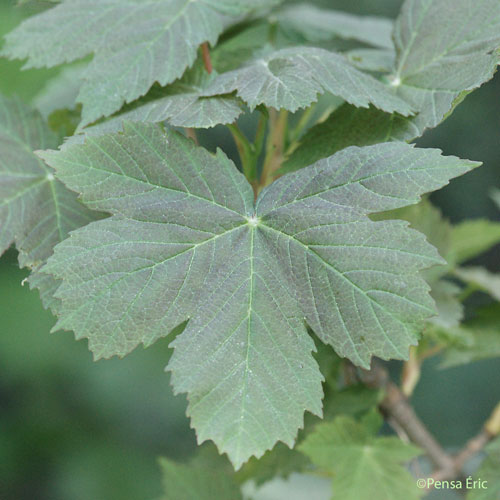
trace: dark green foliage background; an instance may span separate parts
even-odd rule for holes
[[[94,364],[84,342],[75,343],[71,333],[48,335],[54,320],[51,314],[43,310],[36,292],[19,285],[28,272],[17,268],[15,251],[9,251],[0,262],[0,499],[5,500],[87,500],[91,498],[110,500],[146,500],[160,493],[160,480],[155,458],[160,455],[181,459],[195,450],[194,435],[185,416],[185,399],[172,396],[167,376],[160,373],[169,355],[168,340],[161,341],[149,350],[138,350],[123,360],[104,361]],[[485,162],[484,166],[464,178],[460,178],[434,196],[433,201],[441,207],[445,215],[454,221],[482,216],[498,221],[499,213],[487,195],[492,186],[500,187],[500,99],[500,74],[495,79],[470,96],[445,123],[419,140],[420,147],[440,147],[445,153]],[[478,430],[500,396],[500,373],[497,360],[486,361],[442,371],[436,369],[438,359],[425,363],[423,377],[413,396],[413,402],[419,415],[447,448],[459,447]],[[28,101],[57,70],[19,71],[21,64],[0,60],[0,91],[8,95],[16,94]],[[321,0],[316,4],[366,14],[396,15],[401,2],[397,0],[358,1],[340,0]],[[22,9],[13,7],[14,1],[0,0],[0,34],[5,33],[36,8],[29,4]],[[477,263],[500,272],[500,256],[497,249],[488,253]],[[216,129],[203,137],[209,146],[216,141],[223,146],[229,140]],[[454,499],[453,493],[434,492],[429,498]],[[394,363],[394,374],[398,373],[399,365]]]

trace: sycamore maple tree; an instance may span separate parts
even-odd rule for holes
[[[480,164],[408,144],[443,121],[469,93],[492,77],[500,60],[500,2],[496,0],[405,0],[397,20],[359,16],[276,0],[63,0],[29,19],[5,37],[2,55],[26,60],[25,68],[48,67],[69,63],[35,100],[36,110],[15,99],[0,96],[0,253],[15,244],[21,265],[31,269],[29,283],[58,318],[55,329],[74,331],[76,339],[86,339],[96,359],[120,356],[170,335],[173,352],[167,366],[174,391],[188,394],[188,413],[200,443],[211,439],[237,470],[206,449],[189,465],[162,460],[167,499],[242,499],[240,485],[250,479],[258,483],[295,471],[333,476],[333,499],[418,499],[423,493],[404,464],[425,453],[435,467],[434,478],[459,479],[466,459],[491,440],[481,474],[491,480],[488,490],[470,492],[470,499],[498,499],[498,408],[474,443],[455,457],[445,452],[418,420],[405,399],[414,389],[423,359],[440,351],[444,367],[500,355],[500,277],[463,263],[500,242],[500,224],[480,219],[452,226],[424,196]],[[230,132],[239,154],[234,163],[223,150],[201,147],[199,130],[218,125]],[[492,295],[491,305],[463,318],[463,300],[478,290]],[[385,366],[372,358],[406,360],[401,387],[388,380]],[[414,445],[398,438],[377,435],[385,415]]]

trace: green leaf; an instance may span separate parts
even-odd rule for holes
[[[426,128],[435,127],[449,115],[457,104],[471,91],[492,78],[498,63],[498,55],[496,51],[500,46],[500,3],[496,0],[478,0],[471,11],[470,0],[458,0],[451,3],[445,0],[406,0],[396,22],[394,36],[397,55],[395,67],[387,79],[390,86],[396,91],[396,95],[406,101],[417,114],[411,117],[405,117],[397,114],[389,115],[375,109],[362,110],[346,105],[332,114],[327,121],[311,129],[286,165],[286,171],[295,170],[350,145],[362,146],[390,140],[409,141],[422,135]]]
[[[198,48],[204,41],[214,45],[227,24],[257,9],[279,3],[279,0],[259,0],[248,2],[241,0],[66,0],[52,9],[27,20],[7,36],[3,54],[12,58],[29,58],[25,68],[51,66],[77,59],[91,53],[95,53],[77,100],[83,104],[83,124],[89,124],[103,116],[107,116],[119,110],[123,103],[129,103],[146,94],[155,81],[164,86],[180,78],[186,69],[194,63]]]
[[[293,152],[280,168],[280,173],[286,173],[296,171],[313,162],[353,145],[363,146],[375,144],[391,140],[390,132],[394,120],[398,119],[398,115],[384,113],[372,107],[368,109],[359,108],[350,104],[344,104],[336,110],[324,121],[310,128],[301,140],[301,144]]]
[[[449,253],[451,242],[452,233],[454,228],[442,215],[440,209],[435,206],[427,198],[415,205],[405,207],[385,213],[372,216],[372,219],[377,220],[392,219],[396,218],[408,221],[411,227],[425,234],[429,243],[436,247],[439,253],[444,257]],[[435,268],[425,272],[434,274]],[[439,276],[443,271],[439,268]]]
[[[458,326],[463,318],[464,314],[463,306],[459,299],[459,295],[462,290],[456,284],[444,279],[431,281],[431,295],[435,302],[438,314],[428,320],[435,325],[446,328],[450,328]]]
[[[197,457],[188,464],[181,464],[165,458],[161,458],[159,463],[162,471],[164,489],[165,493],[161,498],[165,500],[243,500],[240,489],[234,477],[234,473],[226,467],[227,462],[215,454],[211,454],[210,461],[203,457]]]
[[[220,73],[227,72],[239,68],[243,63],[252,58],[259,52],[263,50],[266,45],[272,45],[276,44],[276,35],[275,31],[270,23],[263,20],[252,24],[228,39],[220,42],[211,52],[211,60],[214,68]]]
[[[451,234],[451,247],[446,258],[453,263],[460,264],[481,254],[500,242],[500,223],[486,220],[487,219],[477,219],[475,220],[468,220],[453,226]]]
[[[293,473],[305,470],[310,464],[309,460],[301,453],[288,447],[282,443],[278,443],[272,450],[268,451],[259,459],[252,457],[235,476],[241,484],[249,480],[253,480],[257,486],[279,477],[282,478],[287,478]]]
[[[488,270],[482,267],[469,267],[456,268],[455,275],[461,280],[470,285],[489,294],[498,301],[500,301],[500,275],[489,272]]]
[[[76,101],[79,91],[84,79],[84,75],[87,68],[87,64],[81,63],[63,69],[58,75],[48,81],[46,84],[35,97],[33,101],[34,106],[38,109],[46,120],[52,112],[59,110],[66,109],[74,109],[76,106]]]
[[[340,416],[332,421],[319,424],[313,433],[309,435],[299,447],[314,463],[326,471],[335,474],[332,484],[333,492],[333,499],[348,500],[370,499],[375,500],[417,500],[422,494],[417,488],[415,480],[402,464],[421,454],[418,448],[404,443],[397,437],[375,437],[373,430],[364,422],[357,422],[351,417]]]
[[[425,234],[427,241],[437,248],[440,255],[444,257],[450,253],[451,237],[453,229],[451,224],[443,218],[440,210],[426,199],[418,204],[371,217],[377,220],[384,219],[398,218],[408,221],[411,227]],[[463,317],[463,307],[458,298],[461,289],[453,283],[441,278],[449,272],[450,265],[441,265],[424,270],[423,275],[431,288],[431,295],[436,303],[438,314],[428,320],[434,324],[443,327],[453,327],[458,325]]]
[[[325,403],[324,414],[325,418],[332,418],[341,415],[349,415],[355,417],[360,416],[376,408],[381,399],[382,395],[380,391],[369,388],[360,384],[350,386],[339,391],[335,391],[330,394],[329,398],[325,399]]]
[[[456,0],[452,5],[444,0],[406,0],[395,26],[394,38],[397,54],[395,71],[390,83],[398,88],[398,94],[419,110],[419,114],[412,120],[412,126],[417,128],[419,136],[426,127],[433,127],[440,123],[453,107],[453,102],[464,92],[471,91],[492,78],[498,62],[498,55],[495,51],[500,47],[500,4],[495,0],[480,0],[474,3],[473,11],[469,0]],[[402,134],[398,131],[395,135],[402,139],[413,133],[410,129]]]
[[[255,204],[250,184],[221,151],[214,156],[177,133],[146,124],[126,124],[124,133],[89,138],[84,145],[72,145],[61,151],[41,154],[70,188],[82,193],[82,200],[92,208],[111,212],[113,216],[76,231],[57,250],[43,270],[64,281],[56,294],[63,302],[57,327],[74,330],[77,338],[87,338],[96,358],[125,355],[141,343],[148,345],[167,334],[177,325],[189,319],[186,329],[171,343],[175,350],[168,366],[176,392],[188,392],[188,411],[200,443],[211,438],[237,468],[252,455],[260,456],[279,440],[292,447],[305,410],[321,415],[322,377],[311,353],[315,345],[305,329],[304,319],[324,342],[359,365],[367,367],[371,356],[406,358],[410,344],[415,344],[422,320],[434,313],[427,286],[418,273],[422,268],[441,261],[424,237],[400,221],[371,222],[366,214],[417,202],[421,193],[441,186],[451,178],[478,165],[452,157],[442,157],[438,150],[420,150],[404,144],[385,144],[363,149],[352,148],[293,175],[283,177],[264,190]]]
[[[447,368],[485,359],[488,359],[500,356],[500,333],[498,327],[500,323],[500,309],[496,303],[490,307],[478,310],[477,317],[464,323],[459,328],[452,328],[446,331],[448,338],[446,342],[449,346],[444,353],[444,358],[440,366],[443,368]]]
[[[19,252],[19,264],[35,270],[35,275],[31,279],[31,284],[40,288],[44,306],[52,305],[52,293],[57,286],[49,276],[42,278],[36,277],[36,271],[52,253],[54,246],[66,238],[69,232],[98,218],[99,214],[91,212],[78,201],[75,194],[69,191],[62,183],[55,179],[53,170],[34,154],[33,150],[58,146],[56,139],[38,113],[26,107],[16,99],[8,99],[0,95],[0,255],[14,242]]]
[[[238,99],[232,96],[225,96],[203,97],[202,95],[208,85],[216,78],[216,74],[208,75],[203,67],[196,65],[193,69],[188,71],[182,79],[164,88],[154,86],[146,96],[125,107],[117,114],[93,126],[79,129],[80,132],[91,135],[100,135],[107,132],[121,131],[123,121],[144,122],[160,122],[167,121],[171,126],[201,128],[209,128],[219,124],[233,123],[243,111],[241,103]]]
[[[392,113],[396,111],[407,116],[411,111],[411,107],[402,100],[394,96],[391,90],[372,77],[357,70],[341,55],[320,48],[308,47],[292,47],[275,51],[249,62],[241,68],[220,75],[206,91],[206,95],[225,94],[235,91],[252,109],[261,104],[278,109],[286,109],[292,111],[306,107],[317,100],[319,94],[329,92],[359,107],[367,107],[370,103],[381,109]]]
[[[393,48],[391,34],[393,27],[393,21],[382,17],[358,16],[342,12],[326,9],[322,9],[311,4],[303,3],[285,8],[277,12],[274,17],[283,29],[291,29],[301,35],[307,40],[313,42],[319,42],[331,39],[335,37],[357,40],[376,47]]]
[[[382,73],[390,72],[394,66],[396,53],[393,48],[389,49],[374,49],[367,48],[363,49],[354,49],[349,51],[345,54],[349,61],[358,68],[364,70]]]
[[[467,496],[467,500],[498,500],[500,497],[500,476],[499,472],[500,468],[500,438],[498,437],[485,447],[487,455],[480,467],[476,473],[475,478],[485,481],[485,488],[475,488],[470,490]]]

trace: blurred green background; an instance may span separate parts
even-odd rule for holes
[[[161,490],[156,458],[160,455],[176,458],[187,457],[195,448],[194,434],[185,415],[185,397],[174,397],[169,385],[169,377],[162,372],[169,358],[168,338],[149,349],[138,349],[125,359],[93,362],[85,342],[75,342],[71,333],[48,334],[55,321],[49,312],[43,311],[37,293],[20,284],[28,272],[17,269],[16,254],[12,249],[0,261],[0,500],[147,500],[158,496]],[[445,153],[485,162],[483,167],[457,180],[433,196],[433,200],[452,221],[480,217],[499,220],[499,212],[489,198],[490,188],[500,186],[500,76],[467,98],[448,121],[419,140],[420,146],[441,148]],[[413,398],[415,409],[443,445],[451,449],[459,447],[479,430],[484,420],[500,397],[500,373],[498,359],[443,371],[436,369],[437,360],[429,360],[424,366],[423,376]],[[20,71],[21,64],[0,59],[0,91],[9,95],[16,94],[28,102],[57,70]],[[322,0],[318,4],[358,13],[396,16],[401,0]],[[0,35],[8,31],[38,7],[32,3],[18,9],[11,0],[0,0]],[[495,249],[476,262],[500,272],[499,252]],[[443,499],[457,498],[451,493],[440,491],[428,498]]]

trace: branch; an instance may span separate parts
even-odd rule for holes
[[[213,70],[208,42],[206,42],[201,45],[202,53],[203,60],[205,68],[208,74],[211,74]]]
[[[277,111],[271,108],[269,111],[270,125],[266,149],[266,154],[262,170],[260,182],[258,188],[259,192],[274,181],[276,172],[283,162],[285,150],[285,139],[288,122],[288,112],[285,110]]]
[[[187,127],[185,128],[186,136],[189,138],[193,140],[196,145],[200,145],[199,144],[196,132],[194,128],[187,128]]]

